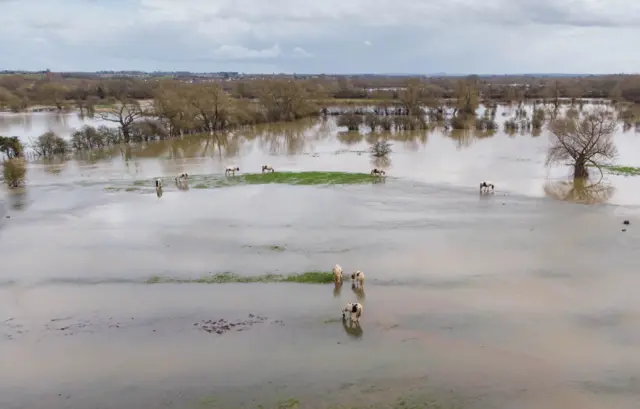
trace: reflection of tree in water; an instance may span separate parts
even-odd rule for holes
[[[406,149],[414,152],[419,150],[421,146],[425,146],[428,140],[429,132],[426,130],[421,130],[417,131],[401,131],[391,134],[390,139],[394,141],[402,142]]]
[[[604,203],[610,199],[615,192],[615,187],[608,183],[603,181],[596,183],[591,183],[586,179],[577,178],[572,181],[548,181],[544,186],[544,191],[547,196],[557,200],[588,204],[599,204]]]
[[[26,208],[29,204],[27,191],[26,187],[22,186],[17,188],[11,189],[8,194],[8,200],[10,208],[16,210],[22,210]]]
[[[325,118],[318,121],[316,125],[312,129],[315,135],[314,140],[325,140],[330,139],[333,135],[333,128],[330,121]]]
[[[454,140],[457,149],[467,148],[471,146],[475,139],[472,131],[468,130],[452,130],[451,132],[445,133],[450,139]]]
[[[31,132],[32,128],[32,123],[33,115],[15,115],[17,116],[0,115],[0,135],[8,136],[9,129],[13,127],[22,128],[26,132]]]
[[[75,159],[79,162],[83,164],[94,164],[98,162],[98,161],[111,159],[118,156],[122,156],[124,160],[125,159],[120,146],[114,145],[115,146],[103,147],[105,148],[87,150],[75,153],[74,155]]]
[[[222,132],[218,132],[211,135],[192,136],[185,138],[172,141],[170,148],[170,158],[175,159],[202,157],[211,157],[216,156],[220,158],[228,158],[237,156],[240,150],[241,142],[241,138],[233,133]]]
[[[354,145],[362,142],[365,137],[364,135],[357,131],[350,131],[346,132],[338,132],[337,139],[342,143],[348,146]]]
[[[301,122],[280,123],[264,125],[256,128],[254,135],[248,135],[248,139],[258,139],[259,147],[271,153],[284,153],[288,155],[293,155],[300,154],[305,148],[308,136],[305,131],[311,131],[310,125],[308,121],[299,121]],[[313,132],[308,133],[313,135]]]
[[[391,164],[391,160],[388,156],[382,157],[378,157],[372,156],[371,161],[372,166],[373,168],[382,169],[386,171],[390,166]]]
[[[483,130],[475,129],[473,132],[473,136],[477,139],[486,139],[495,136],[496,132],[492,130]]]
[[[356,338],[361,338],[363,335],[363,331],[360,325],[352,323],[347,315],[346,319],[342,319],[343,327],[343,328],[347,334],[351,337]]]
[[[238,155],[240,148],[240,138],[230,133],[222,132],[211,135],[206,134],[196,135],[192,135],[182,138],[168,140],[152,141],[126,145],[122,147],[121,152],[125,161],[135,158],[160,158],[177,159],[207,157],[217,156],[221,157],[232,157]]]
[[[43,163],[44,171],[47,173],[54,175],[58,175],[66,168],[67,162],[65,159],[60,159],[56,158],[56,159]]]

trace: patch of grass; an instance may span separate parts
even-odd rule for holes
[[[296,185],[311,185],[334,184],[355,184],[372,183],[378,180],[376,177],[366,173],[330,172],[273,172],[273,173],[241,175],[237,177],[240,181],[249,184],[268,184],[272,183]]]
[[[177,283],[180,284],[214,284],[237,283],[275,283],[282,282],[312,284],[324,284],[333,282],[333,272],[312,271],[299,274],[282,275],[280,274],[268,274],[256,276],[243,276],[228,272],[196,278],[178,278],[155,276],[150,277],[145,283],[149,284]]]
[[[129,187],[125,189],[126,192],[130,192],[139,191],[139,188],[133,187]]]
[[[390,101],[386,99],[362,98],[327,98],[323,99],[318,99],[314,102],[321,104],[330,106],[351,105],[372,105],[382,103],[387,103]]]
[[[377,183],[380,179],[367,173],[331,172],[313,172],[283,172],[247,174],[226,177],[221,175],[190,175],[189,181],[191,186],[196,189],[202,189],[217,188],[242,185],[277,184],[300,185],[327,185],[358,184]],[[143,180],[133,182],[133,186],[153,186],[153,180]],[[169,178],[162,178],[167,189],[173,186],[173,179]],[[123,187],[109,187],[104,190],[117,191],[122,190]],[[124,189],[128,191],[133,191],[126,188]]]
[[[614,175],[631,176],[640,176],[640,167],[622,166],[601,166],[603,170],[607,171],[609,173]]]
[[[207,398],[203,398],[200,402],[200,406],[206,408],[211,408],[215,407],[217,403],[217,399],[214,397],[205,397]]]
[[[273,245],[269,246],[269,249],[275,251],[285,251],[285,248],[281,246],[276,245]]]
[[[300,404],[299,400],[292,398],[290,398],[285,400],[277,402],[277,408],[280,409],[291,409],[298,408]]]

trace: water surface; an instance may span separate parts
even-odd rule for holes
[[[542,165],[546,137],[496,135],[466,143],[434,132],[395,142],[386,184],[317,187],[276,185],[180,190],[168,188],[160,199],[152,193],[105,191],[106,187],[182,173],[213,175],[232,163],[255,173],[266,161],[278,169],[367,171],[372,166],[365,141],[347,145],[332,122],[309,122],[262,128],[261,133],[240,130],[224,139],[171,141],[101,160],[30,165],[28,187],[4,198],[6,217],[0,223],[0,255],[4,263],[0,279],[0,408],[172,408],[286,406],[314,407],[385,405],[435,399],[442,407],[532,409],[636,408],[640,395],[637,374],[640,370],[640,302],[633,291],[640,284],[635,261],[639,240],[633,178],[608,178],[617,190],[607,205],[583,206],[545,197],[546,171]],[[365,293],[354,293],[347,283],[337,291],[332,285],[276,284],[145,284],[151,275],[188,278],[223,272],[251,275],[328,270],[337,262],[348,272],[358,269],[366,272]],[[245,320],[251,313],[267,317],[263,323],[218,335],[201,330],[202,320]],[[339,312],[345,303],[358,300],[366,306],[360,332],[342,325]],[[497,184],[495,195],[479,196],[476,184],[484,178]],[[630,156],[635,139],[625,133],[617,136],[620,151]]]

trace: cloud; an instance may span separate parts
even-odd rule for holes
[[[403,0],[326,0],[320,3],[289,0],[108,0],[66,0],[60,3],[47,0],[0,1],[0,52],[3,68],[74,70],[122,69],[207,71],[214,70],[286,72],[455,72],[459,73],[552,72],[620,72],[639,71],[640,54],[629,52],[627,39],[640,38],[640,2],[633,0],[565,0],[561,2],[548,0]],[[373,55],[369,48],[373,43],[377,52]]]
[[[301,58],[308,58],[313,57],[313,54],[307,52],[304,48],[297,46],[293,48],[292,52],[294,56],[294,57]]]
[[[213,55],[217,58],[224,60],[233,60],[256,59],[261,59],[276,58],[281,54],[281,50],[279,44],[274,44],[272,47],[258,50],[236,45],[222,45],[213,51]]]

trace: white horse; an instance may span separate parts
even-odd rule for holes
[[[362,304],[356,302],[354,303],[347,303],[343,309],[342,314],[343,320],[346,319],[346,315],[349,314],[351,322],[358,323],[363,311],[363,307]]]
[[[225,175],[227,175],[231,174],[235,176],[235,172],[238,171],[240,171],[240,168],[238,167],[228,166],[225,171]]]

